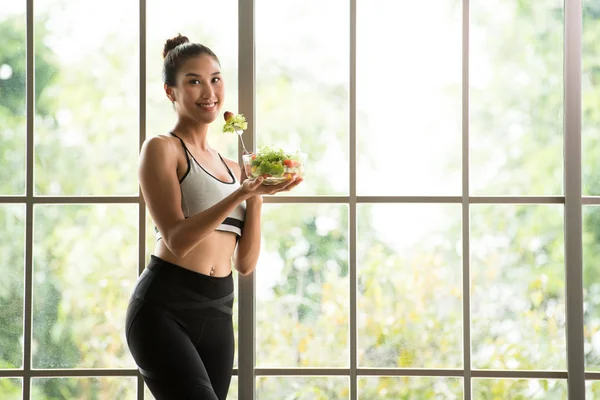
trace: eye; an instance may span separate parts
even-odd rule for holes
[[[201,82],[197,79],[193,79],[188,82],[191,84],[200,84]]]
[[[221,81],[221,78],[217,77],[214,77],[212,80],[213,83],[216,83]]]

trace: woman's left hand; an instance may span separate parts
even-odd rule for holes
[[[246,168],[244,164],[242,162],[241,169],[241,177],[240,184],[243,184],[243,182],[249,179],[246,173]],[[247,199],[247,202],[249,202],[249,204],[256,202],[260,202],[262,204],[263,199],[262,195],[255,195]],[[244,152],[243,155],[249,154],[253,154],[250,152]]]

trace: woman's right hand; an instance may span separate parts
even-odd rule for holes
[[[290,191],[300,184],[304,179],[300,177],[293,177],[290,179],[281,183],[273,185],[263,185],[264,177],[258,177],[255,179],[245,179],[240,188],[245,197],[250,197],[258,195],[273,195],[280,192]]]

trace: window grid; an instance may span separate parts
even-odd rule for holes
[[[564,162],[565,196],[469,196],[469,0],[463,0],[462,101],[462,196],[357,196],[356,191],[356,101],[356,0],[350,0],[350,52],[349,137],[350,175],[349,196],[308,196],[266,197],[265,203],[285,204],[336,203],[349,205],[350,297],[350,368],[255,368],[254,275],[239,278],[239,368],[233,371],[238,377],[240,399],[254,399],[256,376],[345,376],[350,378],[350,400],[357,400],[357,376],[412,376],[463,377],[464,400],[471,400],[471,378],[517,378],[568,379],[569,398],[585,399],[585,380],[600,380],[600,372],[585,372],[583,350],[582,221],[582,205],[600,205],[600,196],[581,196],[581,66],[582,0],[564,2],[564,85],[565,89],[564,132],[565,157]],[[463,254],[469,255],[469,208],[471,204],[565,204],[565,222],[566,305],[567,317],[567,371],[538,371],[472,370],[470,364],[470,273],[469,257],[463,257],[463,325],[464,369],[407,369],[359,368],[357,364],[357,330],[356,317],[357,277],[356,254],[356,206],[362,203],[461,203],[463,213]],[[27,56],[26,108],[27,112],[26,141],[26,196],[0,196],[0,204],[26,204],[25,251],[24,341],[23,348],[23,370],[0,370],[0,377],[22,377],[23,399],[30,399],[32,377],[63,377],[138,376],[138,399],[144,399],[144,383],[136,369],[31,369],[33,236],[33,209],[35,204],[139,204],[139,273],[145,268],[145,248],[146,208],[140,192],[137,196],[34,196],[34,85],[33,0],[26,0]],[[239,98],[240,112],[250,115],[247,142],[251,148],[255,148],[254,0],[239,0]],[[139,0],[139,62],[139,145],[144,142],[146,134],[146,0]]]
[[[357,199],[356,176],[357,144],[356,114],[357,106],[356,91],[357,73],[356,69],[357,27],[357,0],[350,0],[349,25],[349,39],[350,43],[349,50],[350,55],[349,64],[349,169],[349,218],[348,222],[349,234],[349,270],[348,275],[349,281],[349,319],[350,373],[350,400],[358,400],[358,386],[357,371],[358,367],[357,346],[358,342],[357,333],[357,247]]]
[[[247,146],[254,151],[256,147],[255,132],[256,109],[254,104],[255,94],[255,55],[254,51],[255,35],[254,21],[255,17],[255,5],[254,0],[239,0],[238,5],[238,104],[239,112],[248,116],[248,128],[245,133]],[[244,276],[240,274],[238,278],[238,342],[237,346],[238,356],[238,399],[252,399],[256,398],[255,383],[255,347],[255,289],[256,285],[255,274]],[[242,164],[240,147],[238,143],[238,162]]]
[[[564,1],[564,88],[564,175],[565,205],[564,209],[565,251],[566,321],[567,367],[569,375],[568,382],[568,393],[570,399],[585,399],[585,378],[583,332],[584,319],[583,314],[583,250],[582,227],[582,150],[581,130],[582,124],[581,77],[582,71],[582,0]]]
[[[143,199],[139,196],[38,196],[28,200],[26,196],[0,196],[0,204],[21,204],[29,201],[33,204],[126,204],[143,203]],[[356,196],[354,201],[358,204],[367,204],[378,203],[382,204],[415,203],[427,203],[434,204],[449,203],[462,204],[463,198],[458,196]],[[565,204],[565,196],[467,196],[469,204]],[[293,203],[312,204],[348,204],[352,201],[350,196],[287,196],[283,197],[265,197],[264,202],[271,204],[289,204]],[[582,198],[582,205],[600,205],[600,197],[587,196]]]
[[[140,149],[146,138],[146,40],[147,3],[146,0],[139,0],[139,122],[139,143],[138,145]],[[142,197],[141,189],[138,185],[138,196],[133,198],[139,202],[138,214],[139,218],[138,225],[138,275],[141,275],[145,267],[145,263],[146,243],[145,239],[146,225],[146,209],[145,202]],[[137,378],[137,400],[144,400],[144,382],[138,370],[133,370]]]
[[[31,372],[32,305],[33,239],[33,217],[34,183],[34,87],[34,23],[33,0],[26,0],[26,32],[27,37],[26,50],[26,166],[26,211],[24,289],[24,320],[23,367],[24,376],[22,382],[23,399],[29,399],[31,390],[31,380],[29,376]]]
[[[472,391],[471,348],[471,317],[470,300],[471,296],[470,273],[470,237],[469,233],[470,227],[469,174],[469,66],[470,0],[463,0],[462,5],[462,75],[461,79],[462,101],[461,108],[462,116],[461,120],[462,136],[462,214],[462,270],[463,342],[463,400],[471,400]]]

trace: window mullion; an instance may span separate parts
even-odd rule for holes
[[[462,119],[462,257],[463,309],[463,396],[464,400],[470,400],[472,391],[471,352],[471,304],[470,252],[470,206],[469,167],[469,54],[470,32],[470,0],[463,0],[462,7]]]
[[[239,112],[247,116],[248,128],[244,135],[246,144],[251,151],[255,151],[256,145],[255,130],[256,126],[255,83],[255,31],[254,27],[255,21],[255,0],[238,0],[238,104]],[[238,399],[243,400],[254,400],[256,391],[255,372],[255,285],[256,281],[255,272],[247,276],[239,275],[238,284],[238,380]],[[242,151],[241,147],[238,143],[238,159],[241,166],[243,163],[241,157]]]
[[[139,150],[146,139],[146,48],[147,30],[146,26],[147,8],[147,4],[146,0],[139,0],[139,123]],[[139,201],[138,216],[139,220],[138,225],[138,274],[141,274],[145,268],[145,259],[146,247],[145,243],[146,221],[146,205],[143,199],[140,187],[138,185],[138,197]],[[137,378],[137,400],[144,400],[144,382],[141,375],[138,371]]]
[[[25,251],[24,295],[23,368],[22,395],[24,400],[29,400],[31,391],[31,374],[32,360],[31,353],[32,331],[32,297],[33,253],[33,232],[34,162],[34,128],[35,100],[34,39],[34,17],[33,0],[26,0],[26,121],[26,210]]]
[[[565,226],[565,264],[566,296],[568,393],[570,399],[585,399],[585,388],[583,332],[583,293],[582,204],[581,129],[582,123],[581,106],[582,10],[582,0],[573,0],[564,2],[564,113],[564,174],[565,208],[564,216]]]

